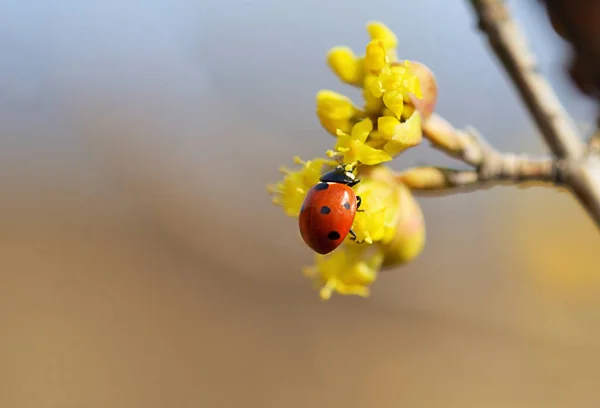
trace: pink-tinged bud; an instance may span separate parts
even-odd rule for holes
[[[397,210],[393,237],[381,246],[384,255],[382,267],[386,268],[390,268],[408,263],[418,257],[424,249],[426,238],[426,229],[424,217],[419,204],[408,187],[398,180],[394,172],[388,166],[374,166],[366,168],[362,168],[360,173],[361,177],[370,179],[389,184],[389,189],[394,189],[397,196],[398,209]]]
[[[396,229],[396,235],[392,241],[383,247],[384,251],[384,259],[382,267],[388,268],[405,264],[412,261],[420,255],[423,250],[425,245],[426,235],[425,220],[421,208],[409,188],[399,183],[398,193],[400,196],[400,215]]]
[[[411,61],[410,66],[410,70],[418,77],[422,94],[422,98],[420,99],[413,95],[411,95],[411,103],[421,114],[423,118],[428,118],[433,113],[437,102],[438,90],[436,79],[432,71],[425,65],[415,61]]]

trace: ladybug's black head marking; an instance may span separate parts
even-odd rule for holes
[[[347,171],[345,165],[339,165],[334,169],[323,175],[319,181],[326,182],[338,183],[347,185],[351,187],[357,184],[360,180],[354,175],[352,171]]]

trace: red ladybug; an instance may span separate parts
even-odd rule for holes
[[[347,171],[345,165],[341,165],[320,177],[320,182],[311,188],[307,194],[300,211],[299,220],[299,226],[302,237],[306,244],[317,253],[324,255],[331,252],[339,246],[349,233],[356,241],[356,235],[352,229],[352,225],[357,211],[361,203],[361,198],[355,194],[352,187],[361,181],[353,175],[353,171]]]

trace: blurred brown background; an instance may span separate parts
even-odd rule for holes
[[[421,198],[428,226],[428,244],[422,256],[410,265],[381,275],[368,299],[337,296],[324,304],[299,271],[313,256],[300,240],[295,221],[271,204],[264,185],[279,179],[277,168],[299,154],[306,159],[321,154],[332,142],[314,115],[314,93],[327,87],[358,97],[359,93],[339,84],[323,62],[329,47],[345,43],[361,53],[368,39],[363,25],[372,18],[384,21],[399,35],[401,56],[426,62],[437,75],[441,91],[438,111],[458,126],[474,125],[502,150],[544,152],[543,144],[502,70],[473,26],[475,21],[465,1],[426,0],[343,3],[338,0],[248,1],[60,1],[5,0],[0,5],[0,328],[0,406],[4,408],[305,407],[597,407],[600,400],[600,278],[598,233],[575,201],[560,191],[506,188],[444,198]],[[512,2],[550,79],[583,130],[593,122],[594,107],[574,90],[563,72],[567,48],[552,31],[537,1]],[[396,168],[426,162],[451,163],[423,145],[393,163]]]

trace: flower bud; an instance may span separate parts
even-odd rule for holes
[[[425,230],[425,223],[422,211],[418,203],[412,194],[409,188],[399,183],[398,193],[400,201],[400,212],[396,229],[396,234],[393,240],[383,247],[384,255],[383,267],[390,267],[402,265],[415,259],[424,249],[426,237]]]
[[[381,243],[380,247],[384,255],[382,267],[389,267],[402,265],[414,259],[421,253],[424,248],[426,235],[424,217],[420,207],[409,188],[398,181],[394,172],[388,166],[375,166],[361,169],[361,177],[368,178],[374,181],[387,184],[389,187],[394,189],[397,196],[394,207],[396,213],[394,219],[396,220],[390,229],[394,234]]]
[[[424,166],[420,167],[415,167],[407,170],[398,175],[397,180],[401,182],[406,186],[412,189],[419,190],[433,190],[442,189],[448,186],[448,181],[446,175],[442,169],[430,166]]]
[[[316,112],[322,126],[335,137],[339,128],[344,132],[350,132],[352,125],[352,118],[359,111],[348,97],[333,91],[327,90],[320,90],[316,97]]]
[[[368,33],[372,40],[380,40],[384,44],[385,48],[389,49],[393,49],[397,47],[398,43],[397,37],[393,31],[389,29],[386,25],[380,22],[376,21],[372,21],[367,24],[367,29]]]
[[[364,76],[363,71],[363,58],[357,57],[349,47],[338,46],[331,49],[327,56],[327,63],[334,73],[344,82],[349,84],[358,85],[362,82]]]

